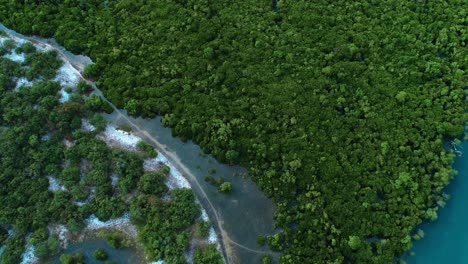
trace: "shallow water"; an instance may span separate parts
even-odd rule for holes
[[[419,227],[425,232],[425,237],[418,241],[413,242],[413,247],[409,252],[414,252],[414,256],[405,256],[404,259],[408,264],[464,264],[468,263],[468,161],[468,141],[464,141],[461,145],[465,154],[461,157],[457,157],[454,163],[454,167],[459,173],[444,191],[451,196],[444,208],[440,208],[438,212],[438,218],[435,222],[423,224]]]
[[[101,261],[98,261],[93,258],[92,255],[94,251],[100,248],[104,249],[108,254],[108,259],[120,264],[135,264],[146,263],[145,260],[135,254],[134,250],[129,248],[116,249],[111,247],[102,239],[97,238],[95,239],[91,239],[84,242],[76,243],[69,246],[65,251],[61,252],[61,254],[73,254],[78,252],[82,252],[85,256],[85,263],[90,264],[101,264],[105,262]],[[46,263],[57,264],[61,264],[59,259],[60,255],[57,255],[48,262]]]

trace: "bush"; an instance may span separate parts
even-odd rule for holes
[[[161,172],[165,174],[166,175],[168,175],[170,172],[170,167],[166,165],[162,165],[161,168]]]
[[[54,235],[50,237],[47,241],[41,242],[37,244],[34,251],[35,255],[39,258],[45,258],[53,255],[59,252],[61,248],[60,245],[60,241],[57,235],[55,233]]]
[[[60,257],[60,262],[63,264],[84,264],[84,254],[80,252],[78,252],[73,255],[67,254],[62,254]]]
[[[194,257],[194,264],[223,264],[223,260],[221,255],[219,251],[216,249],[215,245],[209,245],[206,247],[202,248],[198,248],[195,250]]]
[[[230,193],[232,190],[232,184],[229,182],[224,182],[219,185],[218,191],[222,193]]]
[[[157,156],[157,152],[155,148],[151,145],[142,140],[140,140],[137,144],[137,148],[138,150],[143,152],[144,153],[146,158],[154,158]]]
[[[82,94],[86,94],[92,91],[92,89],[91,85],[89,85],[86,81],[80,80],[77,85],[77,87],[78,93]]]
[[[209,176],[205,176],[204,179],[204,181],[209,183],[210,185],[218,187],[219,185],[217,181],[213,177]]]
[[[3,42],[3,46],[6,50],[11,51],[14,47],[15,49],[16,45],[15,41],[12,40],[12,39],[8,39]]]
[[[104,249],[100,248],[101,249],[97,249],[92,255],[94,259],[103,261],[107,259],[108,258],[108,254],[107,253]]]
[[[132,127],[130,125],[124,124],[119,126],[116,128],[119,130],[121,130],[129,133],[133,131]]]
[[[100,71],[97,65],[93,63],[94,64],[90,64],[86,65],[83,71],[83,77],[90,79],[95,79],[99,77]]]
[[[145,194],[150,194],[155,195],[159,197],[161,197],[168,191],[168,187],[165,185],[165,181],[166,177],[162,174],[158,172],[148,172],[144,174],[143,174],[138,183],[138,190]]]
[[[210,224],[209,222],[202,220],[197,223],[196,228],[195,234],[197,238],[202,239],[207,238],[209,234],[209,230]]]
[[[131,241],[125,239],[125,235],[121,232],[118,230],[103,230],[98,232],[98,236],[102,238],[112,247],[118,249],[125,247],[130,247],[131,245]]]
[[[0,227],[0,244],[1,246],[8,237],[9,236],[8,231],[1,226]]]
[[[23,53],[28,54],[36,52],[36,48],[33,43],[29,42],[25,42],[24,44],[17,48],[16,52],[19,53]]]
[[[94,113],[89,120],[90,124],[92,124],[95,128],[98,133],[105,130],[107,125],[107,121],[103,118],[101,114],[97,113]]]
[[[269,264],[271,263],[271,259],[269,255],[264,254],[263,256],[262,254],[262,264]]]
[[[266,237],[261,235],[257,236],[256,240],[259,245],[264,246],[266,242]]]

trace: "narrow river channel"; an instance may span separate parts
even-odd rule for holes
[[[275,207],[272,203],[256,186],[252,181],[238,175],[247,173],[244,168],[237,166],[230,166],[219,163],[211,156],[202,154],[200,147],[190,141],[184,143],[178,138],[172,137],[170,129],[163,127],[159,117],[151,119],[133,118],[127,115],[125,111],[117,109],[111,103],[115,110],[112,115],[104,115],[108,122],[116,126],[124,124],[130,125],[136,135],[142,137],[149,143],[153,144],[159,152],[166,156],[169,161],[190,183],[194,192],[214,224],[216,231],[221,242],[226,260],[230,263],[261,263],[262,253],[270,254],[276,263],[278,259],[278,254],[269,251],[267,247],[258,245],[256,239],[258,235],[270,235],[276,232],[273,228]],[[0,28],[11,35],[44,46],[48,46],[58,51],[62,58],[76,69],[81,72],[86,64],[92,62],[89,58],[72,54],[59,45],[52,39],[45,39],[37,37],[27,37],[9,29],[0,23]],[[204,178],[210,169],[216,169],[215,176],[221,176],[232,183],[233,191],[227,195],[219,193],[216,188],[205,182]],[[90,82],[96,90],[96,94],[100,95],[104,100],[109,102],[94,84]]]

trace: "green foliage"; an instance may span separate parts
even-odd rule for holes
[[[89,119],[90,124],[92,124],[95,128],[96,132],[100,132],[105,130],[107,125],[107,121],[103,118],[101,114],[97,113],[94,113]]]
[[[258,244],[262,246],[265,245],[266,241],[266,237],[261,235],[260,235],[258,236],[257,236],[256,240]]]
[[[101,248],[94,251],[92,255],[94,259],[103,261],[107,259],[108,258],[108,254],[107,253],[104,249]]]
[[[26,76],[28,80],[33,80],[37,78],[42,77],[46,79],[51,79],[56,75],[56,71],[64,62],[57,56],[57,52],[52,50],[53,51],[41,52],[36,52],[27,54],[24,63],[25,65],[29,66],[26,71]]]
[[[103,102],[101,98],[98,95],[94,94],[92,95],[86,99],[86,103],[85,104],[88,109],[92,111],[100,111],[103,104]]]
[[[168,191],[168,187],[165,184],[166,177],[161,173],[159,172],[145,172],[141,177],[138,184],[138,190],[143,193],[146,194],[157,195],[155,196],[161,197]]]
[[[84,254],[80,252],[76,252],[74,255],[64,254],[60,255],[60,263],[65,264],[84,264],[85,262],[85,258]]]
[[[146,158],[153,158],[157,157],[157,153],[158,154],[155,148],[151,145],[142,140],[140,140],[137,144],[137,146],[136,146],[138,150],[143,152],[144,153]]]
[[[24,250],[24,238],[20,236],[14,236],[9,238],[8,238],[6,242],[6,247],[3,253],[1,254],[0,259],[0,263],[5,264],[16,264],[21,262],[21,256]]]
[[[5,242],[9,235],[8,236],[8,231],[4,228],[1,226],[0,227],[0,245],[3,245],[4,241]]]
[[[104,238],[109,245],[114,248],[119,249],[125,247],[130,247],[131,245],[131,241],[126,239],[125,236],[121,231],[117,230],[108,230],[106,229],[98,232],[98,236]]]
[[[133,199],[130,209],[131,218],[132,222],[136,224],[138,229],[138,240],[142,243],[145,254],[149,260],[154,260],[163,259],[168,262],[174,261],[178,262],[184,260],[183,254],[189,243],[189,229],[200,215],[200,207],[195,203],[195,199],[190,189],[176,189],[171,192],[171,200],[162,200],[156,196],[152,195],[139,195]]]
[[[349,236],[348,244],[350,248],[354,250],[358,250],[362,245],[362,241],[360,237],[356,236]]]
[[[126,132],[130,132],[129,133],[133,131],[131,130],[133,130],[131,126],[126,124],[122,124],[124,125],[121,125],[116,129],[121,130]]]
[[[83,95],[88,93],[92,91],[92,87],[86,81],[82,80],[80,80],[77,84],[77,89],[79,93]]]
[[[162,164],[161,167],[161,171],[163,174],[168,175],[170,172],[170,167],[164,164]]]
[[[128,153],[121,151],[114,151],[113,154],[112,168],[115,174],[119,175],[119,180],[117,184],[120,191],[125,194],[128,193],[137,186],[138,181],[141,175],[143,175],[143,160],[137,155],[133,153]]]
[[[218,191],[222,193],[230,193],[232,190],[232,184],[229,182],[224,182],[219,185]]]
[[[60,241],[57,235],[51,235],[46,241],[38,243],[35,248],[34,253],[38,258],[44,258],[49,257],[59,252],[61,248],[60,245]]]
[[[207,238],[209,234],[209,230],[210,224],[208,221],[200,220],[202,221],[197,222],[196,227],[195,234],[197,238],[202,239]]]
[[[219,251],[217,250],[215,245],[209,245],[205,247],[200,247],[195,250],[194,256],[193,258],[194,264],[220,264],[224,263],[221,255]]]
[[[10,51],[16,47],[16,45],[15,41],[11,39],[6,39],[8,40],[3,41],[3,47],[8,51]]]
[[[90,79],[95,79],[99,77],[100,73],[99,67],[95,64],[87,64],[83,70],[83,77]]]
[[[85,102],[85,107],[86,105],[87,109],[93,112],[104,112],[109,113],[109,114],[113,112],[113,108],[106,102],[101,99],[101,97],[95,94],[93,94],[87,98]]]
[[[225,182],[222,176],[218,177],[218,180],[211,176],[205,176],[204,180],[213,186],[214,186],[218,187],[218,191],[222,193],[230,193],[232,190],[232,184],[229,182]]]
[[[36,47],[30,42],[26,42],[20,46],[16,48],[15,52],[19,54],[19,53],[23,53],[28,54],[36,52]]]
[[[264,254],[263,256],[262,254],[262,264],[271,264],[271,259],[269,255]]]
[[[128,113],[130,115],[135,115],[139,112],[138,109],[138,102],[136,100],[132,99],[125,104],[124,108]]]
[[[205,176],[204,179],[205,182],[207,182],[213,186],[219,186],[219,184],[217,180],[211,176]]]

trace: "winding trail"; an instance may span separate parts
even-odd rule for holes
[[[49,50],[55,50],[65,63],[73,68],[80,77],[83,80],[93,87],[95,93],[111,106],[118,115],[118,118],[121,118],[133,127],[133,132],[138,136],[152,142],[157,150],[157,151],[166,156],[170,163],[174,165],[182,174],[185,177],[189,177],[199,190],[202,197],[208,204],[215,217],[217,227],[220,232],[222,247],[228,263],[239,263],[234,253],[233,246],[257,254],[270,254],[273,252],[262,251],[256,250],[234,241],[223,227],[224,223],[218,212],[208,196],[200,184],[198,180],[175,154],[166,150],[166,145],[162,144],[147,131],[136,124],[125,114],[106,98],[100,89],[98,89],[94,82],[85,79],[82,75],[83,70],[86,65],[71,56],[66,54],[60,49],[48,43],[47,40],[34,37],[29,37],[21,35],[5,27],[0,22],[0,28],[6,31],[12,39],[18,39],[30,41],[43,48]]]

